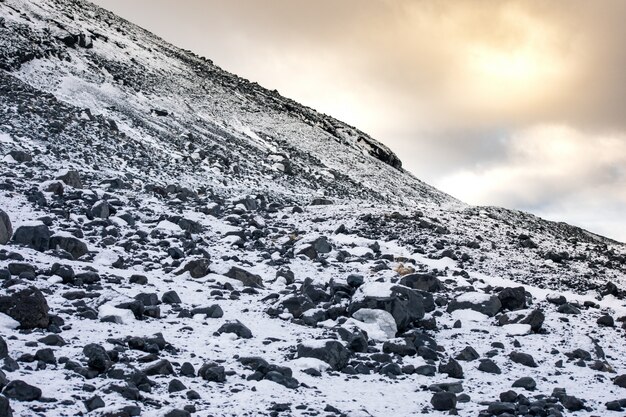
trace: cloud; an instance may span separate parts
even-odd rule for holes
[[[485,205],[500,205],[524,209],[554,220],[569,221],[592,229],[614,238],[626,241],[626,223],[623,216],[626,211],[626,135],[622,133],[599,135],[588,134],[563,125],[541,125],[515,132],[507,139],[504,155],[496,161],[452,173],[436,182],[438,187],[471,203]]]

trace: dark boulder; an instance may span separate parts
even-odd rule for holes
[[[13,294],[0,297],[0,312],[6,314],[19,322],[22,329],[47,328],[50,322],[48,314],[49,308],[46,300],[41,291],[34,287],[30,287]]]
[[[524,366],[536,368],[538,366],[535,361],[533,357],[529,354],[524,353],[515,351],[514,351],[509,354],[509,358],[514,362],[520,364]]]
[[[236,320],[236,321],[223,324],[217,331],[219,334],[226,333],[231,333],[236,334],[239,338],[249,339],[253,337],[251,330],[241,323],[240,321]]]
[[[456,394],[451,392],[441,391],[435,393],[431,399],[431,403],[434,409],[438,411],[446,411],[451,410],[455,408],[457,403],[457,399]]]
[[[498,293],[498,297],[502,305],[502,308],[510,310],[516,310],[526,308],[526,292],[524,286],[518,287],[510,287],[504,289]]]
[[[200,376],[205,380],[211,382],[225,382],[226,378],[225,369],[224,367],[212,362],[206,363],[199,369],[198,374]]]
[[[17,228],[13,236],[13,240],[15,243],[27,246],[38,251],[45,251],[49,249],[50,245],[51,232],[45,224],[41,223],[35,224],[24,225]]]
[[[4,396],[8,398],[17,400],[18,401],[32,401],[39,400],[42,395],[42,391],[37,387],[31,385],[21,380],[13,380],[7,384],[3,391]]]
[[[56,177],[56,179],[61,180],[67,185],[76,188],[82,188],[82,183],[80,175],[77,171],[69,170]]]
[[[189,272],[192,278],[201,278],[209,274],[210,270],[210,260],[206,258],[202,258],[200,259],[192,260],[186,263],[183,269],[176,273],[180,275],[186,272]]]
[[[50,238],[50,249],[60,249],[65,251],[71,254],[74,259],[77,259],[84,255],[88,253],[88,248],[86,244],[82,241],[72,236],[60,235],[55,235]]]
[[[400,280],[400,284],[413,289],[430,292],[435,292],[440,291],[444,288],[442,283],[436,276],[429,274],[414,273],[412,274],[406,275]]]
[[[0,209],[0,245],[4,245],[8,243],[13,235],[13,231],[11,222],[9,217],[4,211]]]
[[[228,277],[242,282],[244,286],[248,287],[259,288],[263,288],[263,282],[262,278],[258,275],[253,274],[243,269],[236,267],[231,267],[229,271],[224,275]]]
[[[299,344],[297,347],[297,357],[307,357],[319,359],[327,363],[335,370],[341,370],[347,365],[350,355],[349,351],[342,343],[332,340],[327,341],[314,341],[310,344]]]
[[[412,323],[423,318],[426,310],[424,296],[419,292],[403,286],[395,285],[384,290],[389,292],[378,296],[368,293],[364,296],[350,304],[348,308],[348,313],[352,314],[360,309],[364,308],[385,310],[391,314],[396,322],[398,331],[403,331],[409,328]]]
[[[470,309],[481,313],[491,317],[495,316],[500,310],[502,306],[500,300],[497,296],[490,296],[486,294],[475,292],[470,292],[461,295],[449,303],[447,308],[447,312],[450,313],[456,310]]]

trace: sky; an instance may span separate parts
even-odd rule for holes
[[[528,211],[550,220],[565,221],[626,243],[626,24],[626,1],[620,0],[465,0],[262,0],[91,0],[175,44],[205,56],[223,68],[355,126],[389,146],[400,157],[405,168],[423,180],[470,204],[502,206]]]

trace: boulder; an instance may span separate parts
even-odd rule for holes
[[[450,313],[456,310],[470,309],[481,313],[491,317],[495,316],[500,310],[502,306],[498,296],[490,296],[490,295],[478,292],[468,292],[461,295],[451,301],[447,308],[447,312]]]
[[[189,272],[192,278],[201,278],[209,274],[210,270],[210,260],[206,258],[200,258],[187,262],[183,269],[179,271],[175,274],[180,275],[185,272]]]
[[[59,249],[63,250],[71,254],[74,259],[77,259],[84,255],[88,253],[88,248],[85,242],[82,241],[75,237],[67,235],[55,235],[50,238],[49,248],[54,250]]]
[[[400,280],[400,284],[413,289],[430,292],[435,292],[440,291],[444,288],[442,282],[438,278],[433,275],[429,274],[414,273],[406,275]]]
[[[6,245],[10,240],[13,234],[12,224],[8,215],[4,211],[0,209],[0,245]]]
[[[297,345],[297,357],[299,358],[306,357],[319,359],[327,363],[335,370],[342,370],[348,363],[350,352],[341,342],[334,340],[323,341],[315,340],[308,343]]]
[[[73,170],[66,170],[66,171],[57,176],[56,179],[61,180],[67,185],[78,189],[82,188],[82,183],[80,175],[77,171]]]
[[[454,409],[456,407],[457,401],[456,394],[451,392],[441,391],[435,393],[431,399],[431,403],[434,409],[438,411],[446,411]]]
[[[264,288],[263,282],[262,278],[258,275],[253,274],[245,270],[238,267],[232,266],[228,272],[224,275],[228,277],[242,282],[244,286],[248,287],[259,288]]]
[[[502,305],[502,308],[510,310],[516,310],[526,308],[526,292],[523,286],[513,287],[505,288],[498,293],[498,297]]]
[[[18,244],[27,246],[38,251],[45,251],[49,249],[50,245],[51,232],[46,225],[40,222],[36,222],[27,225],[23,225],[17,228],[13,236],[13,240]]]
[[[248,328],[239,321],[237,319],[236,321],[223,324],[217,331],[219,334],[226,333],[232,333],[236,335],[241,338],[248,339],[253,337],[252,333],[249,328]]]
[[[47,328],[50,322],[48,314],[49,308],[46,300],[41,291],[34,287],[30,287],[10,295],[0,297],[0,312],[6,314],[19,322],[22,329]]]
[[[353,298],[352,302],[348,307],[348,313],[351,314],[363,308],[384,310],[390,313],[396,322],[398,331],[403,331],[409,328],[412,323],[423,318],[425,314],[425,301],[423,296],[418,292],[403,286],[384,283],[374,282],[360,286]]]
[[[32,401],[39,400],[42,395],[42,391],[37,387],[31,385],[21,380],[13,380],[7,384],[3,391],[4,396],[8,398],[17,400],[18,401]]]

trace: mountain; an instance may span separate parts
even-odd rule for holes
[[[205,416],[444,415],[455,409],[460,415],[618,415],[626,403],[626,359],[624,351],[626,245],[566,224],[550,222],[520,211],[467,205],[412,176],[391,150],[362,131],[221,69],[210,61],[174,46],[111,13],[82,0],[0,0],[0,280],[0,362],[0,415]]]

